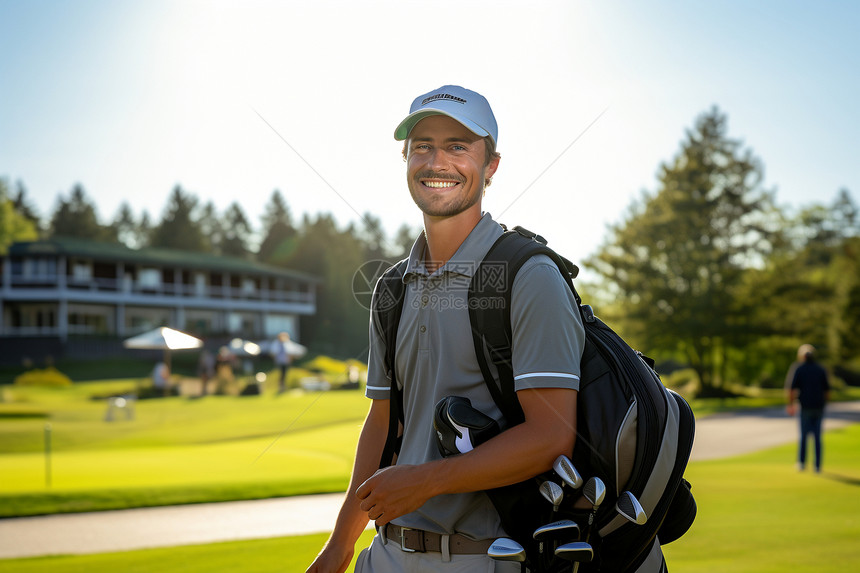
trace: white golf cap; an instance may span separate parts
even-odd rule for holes
[[[401,141],[407,139],[411,130],[418,122],[426,117],[434,115],[446,115],[456,120],[480,137],[491,137],[494,143],[497,143],[498,131],[496,120],[488,102],[482,95],[459,86],[447,85],[417,97],[413,102],[410,108],[410,113],[397,127],[394,134],[396,140]]]

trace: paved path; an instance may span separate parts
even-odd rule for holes
[[[695,440],[691,458],[694,461],[713,459],[753,452],[791,442],[797,439],[798,421],[796,417],[788,417],[782,407],[712,415],[697,421]],[[860,402],[841,402],[829,404],[824,425],[825,431],[860,422]]]
[[[206,543],[232,540],[266,538],[329,531],[333,525],[342,499],[342,493],[276,499],[176,506],[10,519],[0,519],[0,559],[43,555],[96,553],[156,547]],[[786,416],[781,409],[768,409],[738,413],[714,415],[698,421],[692,460],[706,460],[752,452],[793,441],[797,431],[797,420]],[[860,402],[831,404],[825,426],[829,430],[860,421]]]

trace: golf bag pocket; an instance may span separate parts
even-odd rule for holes
[[[691,485],[686,479],[682,479],[676,491],[665,519],[661,525],[657,534],[661,544],[667,544],[679,538],[687,532],[695,519],[697,512],[697,505],[691,491]]]

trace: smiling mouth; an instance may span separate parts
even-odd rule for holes
[[[456,181],[425,181],[421,183],[425,186],[436,189],[445,189],[453,187],[460,183]]]

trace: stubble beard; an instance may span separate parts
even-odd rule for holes
[[[420,210],[426,215],[436,217],[451,217],[459,214],[474,206],[481,198],[483,190],[480,186],[471,194],[462,194],[443,201],[437,195],[417,193],[416,189],[421,187],[420,178],[432,178],[455,181],[465,183],[465,178],[436,174],[424,171],[418,174],[408,182],[411,197]],[[484,173],[482,169],[481,177],[483,181]]]

